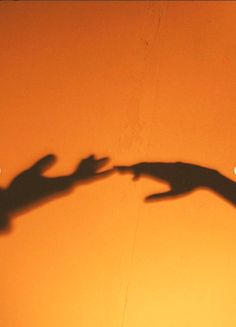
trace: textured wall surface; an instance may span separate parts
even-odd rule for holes
[[[109,155],[111,164],[129,164],[141,161],[186,161],[217,169],[234,180],[235,153],[236,53],[236,3],[223,1],[143,2],[86,2],[0,1],[0,68],[1,94],[0,98],[1,186],[5,187],[16,174],[47,153],[56,153],[59,162],[47,172],[48,177],[69,173],[81,158],[93,153],[99,156]],[[236,281],[236,223],[235,208],[208,190],[200,190],[179,199],[153,203],[143,203],[144,196],[155,191],[166,189],[166,185],[143,178],[134,183],[130,176],[113,175],[109,178],[78,187],[69,195],[45,203],[15,218],[11,233],[0,236],[0,325],[6,327],[78,327],[210,327],[236,327]]]

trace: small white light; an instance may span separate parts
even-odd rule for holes
[[[236,167],[234,167],[234,173],[236,176]]]

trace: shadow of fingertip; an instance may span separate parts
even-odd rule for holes
[[[154,202],[157,200],[155,198],[151,196],[148,196],[144,198],[144,202],[149,203]]]

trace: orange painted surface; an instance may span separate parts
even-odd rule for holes
[[[80,159],[91,153],[111,156],[111,164],[129,164],[145,160],[156,161],[186,161],[215,168],[234,180],[236,130],[235,126],[236,80],[236,2],[196,2],[68,2],[1,2],[0,4],[0,33],[1,47],[0,56],[1,90],[0,104],[1,116],[0,135],[1,139],[1,186],[6,186],[13,177],[44,154],[53,153],[58,154],[58,162],[47,174],[53,176],[70,172]],[[109,178],[76,188],[72,194],[56,199],[17,217],[12,233],[0,237],[0,325],[6,327],[78,326],[91,327],[210,327],[236,327],[236,223],[235,208],[209,191],[201,190],[180,199],[147,204],[142,201],[144,196],[166,186],[144,179],[132,183],[131,177],[115,174]]]

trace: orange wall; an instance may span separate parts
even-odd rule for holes
[[[236,52],[235,48],[236,26],[236,3],[223,1],[144,2],[86,2],[0,1],[0,56],[1,90],[0,104],[1,116],[1,185],[5,187],[15,174],[46,153],[56,153],[60,159],[47,175],[68,174],[82,157],[94,152],[99,156],[110,155],[112,164],[134,163],[143,160],[164,161],[181,160],[213,167],[232,178],[235,159]],[[235,305],[236,301],[236,229],[235,210],[232,206],[208,191],[200,191],[177,200],[146,204],[142,200],[144,196],[164,187],[146,179],[133,183],[130,176],[115,176],[78,188],[71,195],[47,203],[16,218],[12,233],[0,237],[0,324],[5,327],[79,326],[90,327],[190,327],[236,327]]]

